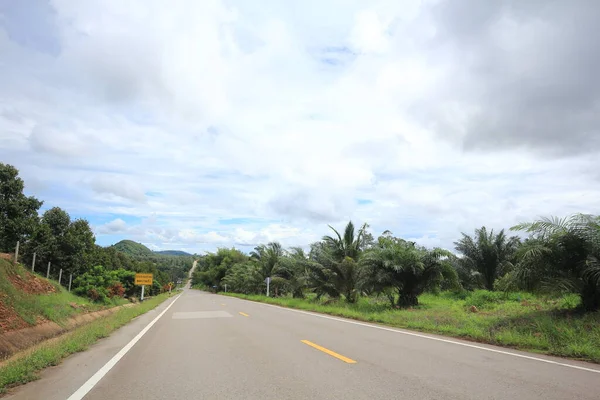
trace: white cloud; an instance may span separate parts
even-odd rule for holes
[[[145,202],[146,200],[145,194],[138,183],[130,179],[126,179],[116,176],[96,176],[91,180],[90,185],[93,191],[100,194],[106,194],[116,196],[123,199],[131,200],[137,202]]]
[[[122,234],[157,248],[179,247],[193,250],[280,240],[286,245],[304,245],[326,233],[328,222],[340,228],[349,219],[370,223],[376,235],[386,229],[424,243],[451,246],[461,230],[468,231],[485,224],[498,229],[540,215],[598,211],[598,149],[591,140],[584,155],[572,151],[596,122],[589,106],[594,94],[574,93],[575,84],[554,92],[560,100],[570,99],[569,107],[544,108],[552,93],[537,102],[533,96],[537,70],[548,78],[565,76],[551,66],[556,61],[577,77],[577,66],[561,46],[561,59],[554,59],[548,49],[556,31],[566,23],[552,5],[538,18],[527,8],[485,6],[465,12],[459,2],[308,0],[293,6],[285,2],[265,0],[262,6],[238,1],[175,1],[167,7],[159,1],[94,1],[78,2],[54,0],[46,26],[14,14],[11,26],[0,24],[0,79],[0,158],[17,166],[33,194],[76,215],[109,222],[97,227],[100,241]],[[35,28],[45,42],[35,43],[20,38]],[[595,62],[592,53],[580,68],[585,78]],[[561,147],[568,132],[578,139]],[[559,120],[562,137],[548,123]],[[559,42],[564,44],[576,36],[577,30]],[[555,119],[542,118],[550,108]],[[547,153],[549,147],[569,150]],[[595,89],[598,78],[587,85]]]
[[[49,129],[45,127],[35,126],[32,130],[29,139],[32,149],[37,152],[45,153],[59,157],[78,157],[88,155],[88,146],[84,140],[76,134],[68,130],[64,131],[55,129]]]
[[[112,234],[127,233],[127,224],[123,219],[118,218],[111,221],[96,228],[96,232],[102,234]]]

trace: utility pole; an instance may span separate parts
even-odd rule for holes
[[[36,257],[36,253],[34,251],[32,264],[31,271],[34,272],[35,266]]]
[[[70,274],[69,281],[68,291],[70,292],[71,291],[72,275],[73,274]]]
[[[59,274],[59,278],[58,282],[60,286],[61,283],[62,273],[62,269],[60,269]]]
[[[48,262],[47,272],[46,277],[46,279],[49,279],[51,264],[51,262]]]

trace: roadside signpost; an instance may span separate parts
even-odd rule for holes
[[[269,297],[269,290],[271,279],[272,278],[268,277],[265,280],[265,282],[267,286],[266,296]]]
[[[143,301],[144,297],[145,284],[146,285],[152,285],[153,283],[153,274],[149,273],[136,273],[135,278],[135,282],[134,280],[135,285],[142,285],[140,301]]]

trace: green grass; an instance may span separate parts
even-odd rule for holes
[[[20,266],[13,266],[8,262],[0,259],[0,298],[6,305],[11,306],[20,317],[26,322],[31,325],[35,325],[40,317],[61,324],[69,318],[81,313],[95,311],[106,308],[127,303],[126,299],[113,299],[109,305],[97,304],[87,299],[75,295],[69,292],[63,287],[54,282],[50,281],[53,284],[57,291],[51,294],[37,295],[28,294],[14,287],[8,279],[8,272],[16,273],[23,277],[26,276],[25,270]]]
[[[0,366],[0,394],[5,392],[8,388],[29,382],[38,378],[38,372],[47,367],[56,365],[69,355],[78,352],[85,350],[99,339],[106,337],[115,330],[124,325],[134,318],[154,308],[171,296],[166,293],[147,300],[133,307],[122,308],[115,313],[98,319],[56,339],[39,346],[19,357],[10,360]]]
[[[445,292],[438,295],[426,294],[419,297],[420,306],[410,309],[391,309],[385,298],[362,298],[355,304],[348,304],[342,301],[325,300],[317,301],[313,298],[297,299],[286,297],[275,298],[258,295],[245,295],[230,293],[226,295],[288,307],[322,313],[392,326],[462,338],[475,341],[516,348],[534,352],[578,359],[600,363],[600,312],[580,314],[573,308],[579,303],[576,295],[570,295],[559,298],[538,297],[528,293],[502,293],[482,291],[458,294]],[[469,310],[473,305],[479,309],[476,313]]]

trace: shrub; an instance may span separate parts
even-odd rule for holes
[[[98,302],[107,303],[111,297],[122,297],[127,293],[131,295],[135,290],[133,283],[135,273],[121,269],[118,270],[108,271],[102,266],[96,266],[77,278],[73,281],[73,292],[78,295],[88,297],[94,301]]]
[[[493,292],[486,290],[476,290],[471,293],[465,300],[466,305],[471,306],[475,306],[478,308],[482,308],[486,306],[491,304],[500,303],[503,299],[503,294],[499,292]]]
[[[123,297],[125,293],[125,289],[121,283],[119,282],[113,282],[108,288],[108,297],[110,298],[117,297],[121,298]]]
[[[109,302],[108,301],[108,293],[106,289],[102,288],[88,287],[86,292],[85,293],[90,299],[96,302],[105,303]]]

